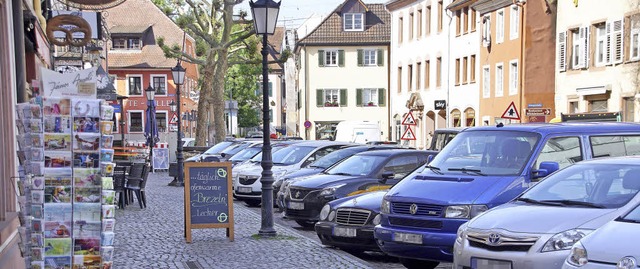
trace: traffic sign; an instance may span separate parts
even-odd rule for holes
[[[311,122],[307,120],[307,121],[304,122],[304,127],[308,129],[309,128],[311,127]]]
[[[501,118],[508,119],[520,120],[520,116],[514,102],[510,102],[512,103],[510,104],[502,115]]]
[[[401,138],[401,140],[416,140],[415,134],[414,133],[410,126],[409,125],[403,134]]]
[[[525,115],[528,116],[547,116],[551,114],[551,109],[549,108],[529,108],[525,109]]]
[[[413,116],[411,111],[409,111],[403,120],[401,124],[404,125],[417,125],[417,124],[414,117]]]
[[[176,114],[174,114],[171,119],[170,122],[170,124],[177,124],[178,118]]]

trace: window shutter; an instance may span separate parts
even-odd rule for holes
[[[590,27],[588,27],[590,26],[584,27],[584,40],[583,61],[583,68],[587,68],[587,70],[590,66]]]
[[[624,49],[623,43],[624,39],[624,22],[621,18],[621,20],[617,20],[612,22],[612,33],[611,37],[612,41],[611,54],[611,59],[612,63],[617,64],[622,63],[624,57],[623,53]]]
[[[359,66],[363,66],[363,55],[364,53],[362,49],[358,49],[357,52],[357,65]]]
[[[340,89],[340,106],[342,107],[346,107],[347,105],[347,89]]]
[[[363,106],[362,93],[363,95],[363,89],[356,89],[356,106]]]
[[[379,66],[383,66],[384,64],[384,50],[380,49],[378,49],[377,52],[377,65]]]
[[[301,109],[301,103],[302,105],[301,98],[301,91],[298,91],[297,94],[297,109]]]
[[[384,88],[379,88],[378,91],[378,106],[382,107],[386,105],[386,92]]]
[[[318,63],[320,67],[323,67],[324,65],[324,50],[319,50],[318,53]]]
[[[344,55],[344,50],[339,50],[338,53],[338,63],[339,67],[344,67],[344,60],[345,62]]]
[[[321,89],[317,89],[316,92],[316,96],[317,106],[320,107],[324,106],[324,101],[323,90]]]
[[[561,32],[559,33],[558,34],[558,63],[558,67],[559,71],[566,71],[566,53],[567,47],[566,49],[567,37],[567,32]]]
[[[612,23],[608,22],[606,22],[605,29],[606,41],[604,54],[605,60],[605,64],[611,64],[613,56],[612,49]]]

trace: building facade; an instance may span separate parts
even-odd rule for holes
[[[347,0],[340,5],[316,28],[296,43],[296,51],[298,59],[298,88],[300,95],[299,126],[303,127],[302,137],[306,139],[333,139],[335,135],[335,128],[340,121],[353,120],[376,122],[382,131],[380,139],[385,140],[389,139],[388,94],[390,16],[382,4],[365,4],[359,0]]]
[[[589,117],[593,119],[638,122],[640,118],[638,106],[639,93],[640,53],[640,7],[638,1],[609,1],[606,9],[601,8],[601,4],[593,1],[558,1],[557,31],[556,74],[556,107],[555,116],[560,118],[565,114]]]

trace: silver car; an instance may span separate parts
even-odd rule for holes
[[[487,211],[459,227],[454,248],[454,268],[531,269],[535,268],[544,269],[561,268],[573,245],[588,234],[631,209],[640,202],[640,158],[634,157],[599,159],[580,162],[554,173],[512,201]]]
[[[604,269],[608,268],[615,269],[632,269],[637,268],[640,257],[640,223],[640,205],[629,213],[608,223],[593,233],[581,240],[573,246],[571,253],[567,259],[563,268],[568,269]]]

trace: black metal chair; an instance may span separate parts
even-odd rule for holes
[[[129,169],[129,171],[126,177],[127,184],[125,187],[125,194],[126,200],[124,201],[128,204],[133,202],[133,196],[134,194],[132,190],[127,187],[132,184],[131,179],[136,178],[142,178],[143,171],[146,164],[147,163],[133,163]],[[133,182],[134,184],[137,182]]]
[[[139,177],[136,177],[130,173],[130,174],[127,178],[127,182],[126,189],[130,196],[132,203],[133,201],[133,194],[136,198],[137,199],[141,209],[144,209],[146,206],[146,202],[143,198],[142,190],[146,184],[146,179],[148,175],[150,168],[148,164],[142,164],[142,172]],[[135,163],[131,170],[133,171],[137,169]]]
[[[115,166],[113,174],[113,189],[118,197],[118,205],[121,209],[125,209],[126,205],[126,188],[125,190],[126,184],[126,173],[127,167],[123,166]]]

